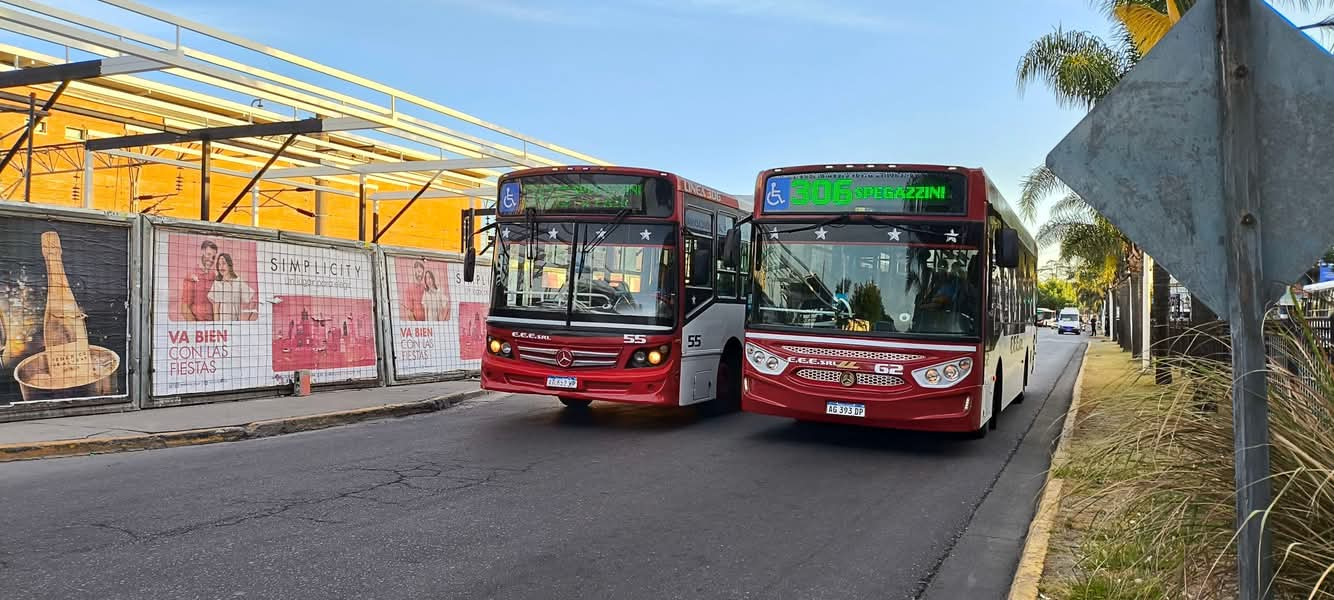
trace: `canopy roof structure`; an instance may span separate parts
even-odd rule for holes
[[[0,0],[0,28],[40,43],[19,45],[0,43],[0,105],[9,112],[33,111],[33,125],[51,111],[69,110],[123,124],[122,133],[113,136],[90,133],[81,150],[89,182],[99,160],[124,159],[203,170],[205,183],[209,171],[258,182],[269,181],[360,199],[363,218],[368,201],[409,199],[403,211],[417,200],[435,198],[493,198],[496,177],[512,169],[573,164],[607,165],[598,158],[520,133],[408,92],[129,0],[100,0],[110,16],[98,19],[29,0]],[[203,185],[201,220],[215,218]],[[22,90],[47,94],[40,109]],[[82,187],[84,205],[92,207],[93,184]],[[30,133],[12,147],[0,169],[12,159]],[[154,150],[170,145],[174,159]],[[80,99],[77,107],[61,104],[62,99]],[[155,119],[137,119],[126,114],[154,115]]]

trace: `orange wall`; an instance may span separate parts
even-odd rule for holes
[[[46,131],[35,136],[32,202],[68,206],[82,206],[83,152],[67,134],[67,128],[119,136],[130,134],[122,124],[59,111],[62,105],[84,106],[160,125],[161,117],[94,105],[89,102],[66,97],[44,121]],[[126,159],[104,156],[120,166],[114,169],[101,160],[94,174],[94,208],[116,212],[141,211],[152,206],[151,213],[178,218],[199,219],[200,171],[157,164],[126,168]],[[379,240],[382,244],[454,251],[460,250],[460,211],[468,206],[467,199],[421,199]],[[282,191],[272,201],[262,197],[258,223],[261,227],[303,233],[315,233],[315,220],[290,207],[315,213],[315,193],[311,191]],[[325,236],[357,240],[358,233],[357,197],[325,193]],[[211,177],[211,207],[214,220],[247,183],[246,179],[214,173]],[[27,154],[21,150],[0,176],[0,201],[23,201],[24,190],[21,172]],[[225,222],[243,225],[251,224],[251,200],[248,194],[237,205]],[[23,125],[27,115],[0,112],[0,132],[7,132]],[[382,228],[407,201],[383,201],[379,209]],[[245,166],[218,159],[215,152],[214,167],[244,171],[257,170],[258,166]],[[198,156],[180,156],[165,146],[159,156],[198,164]],[[262,193],[291,188],[272,181],[259,184]],[[0,152],[6,151],[19,135],[15,134],[0,141]],[[367,193],[405,191],[410,188],[382,186]],[[327,182],[323,185],[356,192],[356,187]],[[43,151],[40,147],[72,144],[60,151]],[[368,205],[366,230],[371,231],[372,214]],[[279,160],[273,168],[292,167]],[[314,184],[314,180],[307,178],[295,181]],[[132,196],[156,198],[133,201]],[[38,91],[38,104],[47,94]]]

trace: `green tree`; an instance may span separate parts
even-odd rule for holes
[[[1076,306],[1078,302],[1075,287],[1070,281],[1061,279],[1047,279],[1039,283],[1037,293],[1039,307],[1059,311],[1063,308],[1071,306]]]

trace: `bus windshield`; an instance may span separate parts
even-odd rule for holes
[[[980,334],[981,267],[974,229],[966,227],[899,227],[862,224],[808,228],[786,224],[766,226],[760,241],[755,269],[756,293],[750,314],[751,325],[856,332],[886,335],[976,337]],[[896,236],[900,244],[885,243]]]
[[[625,223],[584,224],[544,221],[532,223],[504,223],[500,224],[496,251],[493,314],[559,321],[572,324],[614,322],[671,326],[675,312],[675,264],[672,225]]]

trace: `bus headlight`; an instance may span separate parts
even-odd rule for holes
[[[635,350],[631,356],[627,366],[630,368],[656,366],[663,364],[670,353],[670,346],[664,344],[653,348],[643,348]]]
[[[753,344],[747,343],[746,345],[745,352],[748,362],[757,370],[762,373],[768,375],[778,375],[782,373],[788,365],[787,361]]]
[[[915,381],[920,387],[940,389],[951,387],[963,380],[970,374],[973,364],[973,359],[965,357],[914,370],[912,374]]]
[[[512,351],[513,349],[510,344],[497,338],[488,337],[487,347],[490,352],[495,355],[507,358],[512,358],[513,356]]]

